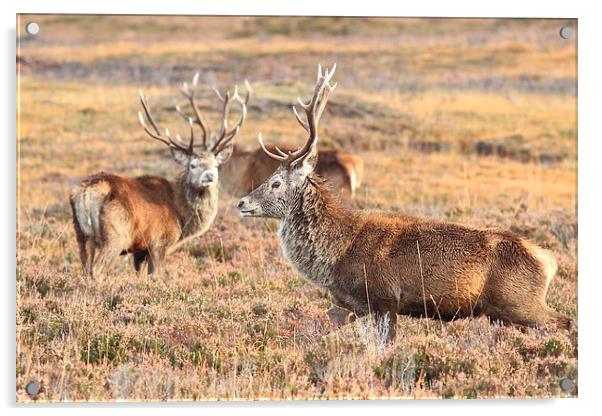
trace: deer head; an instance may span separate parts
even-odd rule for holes
[[[274,146],[276,153],[270,152],[264,145],[262,134],[257,135],[259,142],[264,152],[270,157],[280,162],[279,167],[269,179],[249,194],[240,200],[237,207],[243,217],[262,217],[283,218],[292,207],[292,203],[309,185],[309,178],[317,164],[317,157],[318,125],[330,94],[336,88],[336,83],[331,86],[330,81],[336,69],[336,65],[323,73],[320,65],[318,68],[318,74],[315,89],[312,97],[307,104],[298,98],[298,102],[303,109],[306,116],[305,121],[299,114],[295,106],[291,107],[297,120],[307,133],[308,137],[304,145],[296,151],[285,152]]]
[[[184,145],[180,136],[176,134],[175,139],[171,137],[169,129],[165,128],[163,134],[152,116],[146,96],[140,90],[140,100],[143,110],[138,113],[140,123],[150,137],[163,143],[168,146],[175,161],[185,167],[185,183],[196,189],[216,185],[218,181],[218,167],[230,158],[233,148],[233,140],[244,122],[251,93],[249,83],[245,81],[247,92],[244,99],[240,97],[236,86],[232,95],[229,90],[222,96],[215,88],[214,90],[217,96],[222,103],[222,120],[219,134],[213,134],[207,127],[200,113],[195,94],[197,88],[199,72],[193,78],[191,89],[187,83],[183,83],[181,89],[182,94],[187,98],[194,115],[194,119],[181,110],[180,106],[176,106],[176,111],[188,122],[190,129],[190,138],[188,144]],[[237,123],[230,129],[228,122],[231,107],[236,101],[240,106],[240,116]],[[200,128],[203,142],[195,144],[195,124]],[[208,143],[208,139],[212,141],[212,145]]]

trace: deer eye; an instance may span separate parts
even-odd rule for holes
[[[280,187],[281,183],[280,181],[274,181],[271,186],[273,188],[271,189],[276,189]]]
[[[194,160],[190,162],[190,167],[194,169],[199,167],[199,162],[198,160]]]

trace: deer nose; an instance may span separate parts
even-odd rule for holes
[[[237,206],[238,209],[240,209],[244,207],[245,203],[245,201],[241,199],[238,203]]]

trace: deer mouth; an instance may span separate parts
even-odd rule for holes
[[[242,217],[249,217],[256,216],[256,213],[257,209],[240,209],[239,212]]]
[[[200,182],[200,186],[202,187],[206,187],[211,185],[216,182],[212,179],[202,179]]]
[[[248,196],[240,199],[236,206],[239,211],[241,217],[255,217],[262,216],[263,211],[260,205],[254,201]]]

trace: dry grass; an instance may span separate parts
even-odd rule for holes
[[[298,143],[303,135],[287,107],[297,95],[307,95],[316,63],[339,62],[338,87],[324,121],[324,143],[359,153],[368,167],[357,205],[365,208],[398,211],[474,225],[506,227],[556,252],[560,271],[549,289],[548,304],[558,310],[577,317],[577,273],[575,44],[557,39],[558,21],[534,21],[383,19],[273,19],[265,18],[201,19],[97,18],[93,34],[85,35],[82,29],[90,17],[46,16],[39,39],[23,39],[20,50],[19,131],[19,213],[17,273],[17,401],[30,401],[23,388],[32,379],[43,385],[38,400],[173,400],[421,397],[540,397],[577,395],[559,391],[561,378],[577,379],[577,333],[546,328],[521,330],[476,318],[446,322],[401,316],[396,342],[384,345],[382,332],[366,318],[335,331],[324,315],[330,303],[326,294],[303,281],[281,256],[273,221],[240,221],[233,207],[235,199],[223,194],[220,213],[209,233],[168,259],[163,274],[151,279],[136,275],[122,258],[102,282],[82,277],[67,200],[69,188],[83,177],[98,170],[174,177],[177,168],[162,149],[144,137],[137,123],[137,89],[142,86],[156,108],[170,109],[177,85],[200,68],[202,83],[223,85],[249,77],[256,92],[240,142],[255,146],[255,133],[261,129],[267,138]],[[502,147],[504,154],[485,156],[476,151],[480,142]],[[166,111],[159,118],[170,124],[181,124],[174,113]],[[208,89],[201,99],[206,112],[215,104]]]

